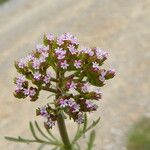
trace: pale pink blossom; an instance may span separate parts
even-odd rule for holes
[[[106,71],[102,71],[100,75],[99,76],[99,80],[103,82],[105,81],[105,79]]]
[[[60,63],[60,67],[64,69],[68,69],[67,68],[69,65],[65,59],[64,61]]]
[[[34,96],[36,93],[35,89],[30,89],[29,94],[29,96]]]
[[[27,67],[28,61],[26,58],[21,58],[23,59],[20,59],[18,63],[18,67],[24,69],[22,68]]]
[[[84,117],[83,113],[78,113],[78,116],[76,120],[74,121],[77,122],[78,124],[82,124],[84,121]]]
[[[77,87],[77,83],[76,83],[72,81],[69,86],[69,90],[75,90]]]
[[[39,71],[35,72],[33,75],[35,80],[40,80],[42,75],[39,73]]]
[[[90,83],[88,82],[86,83],[81,87],[81,91],[84,93],[88,92],[89,91]]]
[[[72,54],[76,54],[77,50],[76,50],[74,45],[69,45],[68,48],[71,53]]]
[[[96,62],[92,62],[92,68],[93,66],[94,70],[96,70],[96,71],[100,69],[100,67],[98,63]]]
[[[81,68],[81,63],[82,65],[81,60],[75,60],[74,66],[78,69]]]
[[[41,60],[40,60],[36,58],[35,58],[32,63],[32,67],[35,69],[39,69],[41,64]]]
[[[27,96],[30,94],[30,90],[28,89],[24,89],[23,93]]]
[[[46,38],[50,41],[54,40],[54,36],[52,34],[48,34],[47,33]]]

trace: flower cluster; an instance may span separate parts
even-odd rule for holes
[[[54,37],[51,33],[44,36],[43,40],[43,44],[37,45],[34,51],[24,58],[21,59],[15,63],[16,69],[20,75],[14,79],[16,86],[14,94],[17,98],[23,98],[30,97],[31,101],[37,101],[40,91],[44,90],[55,93],[57,97],[53,102],[54,106],[52,108],[50,105],[42,107],[37,109],[37,114],[42,116],[48,120],[44,123],[46,127],[51,128],[55,125],[55,121],[57,120],[57,116],[60,111],[62,111],[79,124],[84,122],[84,113],[96,111],[98,106],[94,104],[94,100],[100,100],[102,95],[100,87],[105,85],[106,80],[113,78],[115,75],[115,69],[109,69],[107,70],[102,68],[102,65],[108,57],[108,53],[99,48],[79,48],[79,43],[76,37],[69,33],[65,33],[58,37]],[[57,88],[52,88],[54,83]],[[52,73],[52,69],[54,73]]]

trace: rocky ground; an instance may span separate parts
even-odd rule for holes
[[[41,102],[45,103],[42,96],[38,103],[32,103],[27,100],[22,101],[18,101],[12,96],[13,88],[13,84],[12,80],[16,73],[13,64],[15,60],[21,57],[33,48],[34,48],[36,43],[40,41],[40,37],[45,33],[50,32],[56,35],[66,32],[70,32],[79,37],[81,44],[87,46],[99,46],[109,51],[110,55],[109,62],[107,62],[117,70],[117,76],[103,88],[103,99],[99,104],[99,110],[96,114],[90,114],[91,118],[101,116],[101,123],[96,127],[97,135],[95,150],[126,150],[125,144],[127,131],[139,118],[146,115],[150,116],[149,98],[150,76],[149,78],[150,54],[150,0],[125,0],[78,0],[74,1],[68,0],[32,0],[32,4],[30,0],[11,0],[0,7],[0,84],[1,88],[0,97],[0,150],[36,150],[37,145],[26,145],[11,143],[4,140],[4,135],[14,136],[21,135],[26,136],[30,136],[28,129],[28,121],[35,119],[34,108],[40,105]],[[72,134],[71,129],[74,124],[70,122],[67,122],[70,135]],[[84,144],[83,140],[80,144]],[[41,118],[35,118],[38,120]],[[44,149],[49,149],[48,147]]]

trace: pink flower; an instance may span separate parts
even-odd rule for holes
[[[96,71],[100,69],[100,67],[98,63],[96,62],[92,62],[92,68],[93,66],[94,70],[96,70]]]
[[[90,111],[95,110],[99,107],[95,104],[94,104],[90,101],[86,101],[85,104],[86,102],[86,107],[90,109],[92,110]]]
[[[86,83],[82,86],[81,91],[84,93],[88,92],[89,90],[90,85],[88,81],[87,83]]]
[[[94,49],[96,50],[96,55],[98,59],[105,59],[103,58],[107,59],[108,55],[108,53],[104,51],[103,51],[99,48]]]
[[[61,48],[57,48],[56,50],[55,48],[55,54],[56,54],[58,59],[60,60],[64,58],[65,58],[66,52],[66,51]]]
[[[70,83],[69,90],[75,90],[77,87],[77,83],[74,83],[73,81]]]
[[[40,109],[40,115],[44,117],[48,117],[49,115],[46,109],[46,106],[42,107]]]
[[[106,71],[102,71],[99,77],[99,80],[103,82],[105,81],[105,79]]]
[[[79,43],[77,38],[75,37],[74,36],[71,40],[71,43],[74,44],[78,45]]]
[[[50,83],[51,76],[52,76],[51,72],[47,72],[46,76],[44,77],[44,81],[46,84]]]
[[[35,89],[30,89],[29,93],[29,97],[30,95],[31,97],[35,95],[36,93]]]
[[[15,81],[18,86],[22,86],[22,85],[26,80],[25,76],[23,75],[19,75],[21,76],[17,77],[16,81]]]
[[[60,63],[61,68],[66,69],[67,69],[67,68],[69,65],[65,59],[64,61]]]
[[[35,58],[32,63],[32,67],[35,69],[39,69],[41,64],[41,61],[39,59]]]
[[[77,119],[74,121],[77,122],[78,124],[82,124],[84,122],[84,118],[83,113],[78,113]]]
[[[50,45],[46,46],[42,44],[38,44],[36,47],[36,49],[39,53],[46,52],[49,50],[49,46]]]
[[[77,50],[76,50],[74,45],[69,45],[68,48],[71,53],[72,54],[76,54]]]
[[[59,36],[57,39],[57,44],[60,46],[64,44],[64,40],[63,36]]]
[[[80,105],[75,103],[72,107],[73,111],[71,112],[79,112],[80,109]]]
[[[68,100],[66,99],[60,99],[60,100],[59,104],[60,102],[60,107],[64,108],[68,106]]]
[[[35,72],[33,75],[35,80],[40,80],[41,78],[41,73],[40,75],[39,71]]]
[[[81,60],[75,60],[74,66],[78,69],[79,68],[81,68],[81,63],[82,65]]]
[[[50,128],[53,128],[51,127],[55,126],[55,121],[52,121],[52,119],[50,117],[47,122],[44,123]]]
[[[34,60],[35,59],[34,54],[29,54],[26,58],[26,59],[28,62]]]
[[[30,94],[30,90],[28,89],[24,89],[23,93],[27,96]]]
[[[46,38],[50,41],[54,40],[54,36],[52,34],[48,34],[47,33]]]
[[[20,59],[18,63],[18,67],[24,69],[22,68],[27,67],[27,64],[28,62],[26,58],[21,58],[23,59]]]

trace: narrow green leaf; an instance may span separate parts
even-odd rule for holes
[[[28,143],[35,142],[35,140],[32,140],[24,139],[20,137],[16,138],[12,137],[5,137],[5,139],[13,142],[20,142],[28,144]]]
[[[87,128],[86,129],[83,133],[83,130],[79,130],[78,134],[76,134],[75,138],[74,138],[72,143],[74,144],[81,136],[91,129],[97,125],[100,120],[100,116],[96,121],[92,121],[94,122]]]
[[[61,143],[50,131],[49,129],[45,128],[48,134],[56,141],[60,143]]]
[[[93,146],[94,146],[94,142],[96,135],[95,131],[93,130],[90,134],[89,140],[87,144],[88,148],[87,146],[87,150],[92,150]]]
[[[41,141],[37,136],[35,133],[35,132],[32,122],[29,123],[30,129],[30,130],[33,136],[36,140]]]
[[[86,132],[93,128],[94,127],[99,123],[100,119],[100,117],[95,121],[93,121],[92,125],[91,125],[84,131]]]
[[[37,122],[35,120],[35,125],[37,129],[41,134],[41,135],[47,139],[48,140],[52,142],[54,141],[51,139],[46,135],[45,134],[40,128]]]

